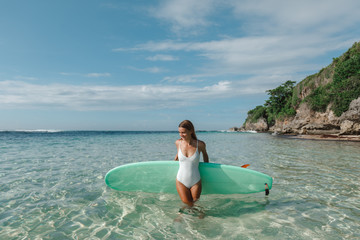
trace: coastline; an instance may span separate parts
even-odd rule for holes
[[[302,134],[298,135],[289,135],[283,134],[285,135],[279,135],[277,136],[282,136],[288,138],[295,139],[314,140],[336,141],[343,141],[360,142],[360,135],[343,135],[331,134],[313,135],[306,135]]]

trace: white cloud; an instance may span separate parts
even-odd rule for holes
[[[317,69],[319,66],[309,65],[310,60],[323,55],[330,51],[337,50],[350,47],[356,39],[345,40],[340,37],[331,37],[324,39],[316,35],[311,35],[294,37],[284,36],[269,36],[249,37],[226,39],[204,42],[178,42],[174,41],[150,42],[137,46],[137,48],[146,51],[156,51],[160,52],[165,51],[176,51],[193,52],[199,59],[204,58],[208,60],[202,67],[204,71],[200,74],[216,75],[229,74],[252,74],[281,72],[285,74],[293,73],[297,71],[304,71]],[[194,81],[194,78],[179,76],[177,81],[186,82]],[[175,77],[169,77],[164,80],[174,81]]]
[[[60,72],[59,74],[65,76],[67,76],[80,75],[78,74],[65,72]]]
[[[157,8],[150,11],[153,16],[170,24],[173,31],[184,34],[188,31],[194,32],[199,31],[207,27],[218,24],[215,17],[217,12],[224,11],[238,21],[233,22],[235,32],[240,28],[248,33],[252,33],[257,35],[266,33],[271,34],[301,32],[334,33],[351,25],[355,27],[359,22],[360,1],[356,0],[346,0],[342,1],[334,0],[320,0],[316,1],[310,0],[298,1],[276,0],[260,0],[256,1],[250,0],[199,0],[195,1],[189,0],[162,0]]]
[[[89,73],[84,75],[87,77],[92,77],[96,78],[101,77],[109,77],[112,75],[109,73]]]
[[[236,89],[231,81],[223,81],[213,85],[201,87],[170,85],[147,85],[113,86],[88,86],[76,85],[54,84],[48,85],[32,84],[19,81],[0,81],[0,108],[4,109],[9,108],[27,109],[32,108],[49,109],[47,108],[85,111],[98,110],[127,110],[152,109],[177,108],[183,106],[197,105],[201,102],[222,98],[227,98],[252,93],[262,93],[263,89],[255,88],[250,89],[244,88],[240,89]]]
[[[188,31],[194,28],[207,26],[211,24],[207,19],[207,16],[215,10],[214,5],[217,2],[213,0],[195,0],[197,1],[189,0],[164,0],[160,2],[159,7],[151,9],[151,14],[155,17],[170,23],[174,32],[179,33],[184,30]],[[194,31],[191,33],[195,33]]]
[[[60,72],[61,75],[66,76],[80,76],[94,78],[105,77],[109,77],[112,75],[109,73],[88,73],[84,74],[80,73],[74,73],[64,72]]]
[[[22,76],[16,76],[14,77],[16,80],[29,81],[33,81],[40,80],[36,77]]]
[[[163,68],[157,67],[140,68],[135,67],[131,66],[128,66],[127,68],[132,70],[142,72],[152,73],[156,74],[154,73],[159,73],[166,72],[167,70]]]
[[[207,27],[225,22],[216,20],[217,12],[228,13],[234,30],[232,35],[241,37],[232,37],[209,41],[179,41],[166,40],[158,42],[149,42],[135,46],[130,50],[137,51],[143,50],[153,52],[183,51],[192,53],[199,57],[206,57],[207,62],[200,61],[204,72],[231,74],[247,74],[270,73],[282,69],[284,76],[294,71],[312,71],[322,66],[315,66],[310,63],[313,59],[323,56],[332,51],[345,50],[351,46],[354,42],[359,41],[360,9],[360,1],[356,0],[324,0],[314,1],[310,0],[296,1],[276,0],[272,1],[264,0],[257,1],[247,0],[241,1],[233,0],[219,1],[221,0],[195,1],[170,0],[161,2],[156,12],[152,11],[155,17],[172,24],[172,29],[185,34],[186,31],[202,31]],[[212,28],[207,28],[209,34]],[[214,34],[214,39],[218,38]]]
[[[146,60],[153,61],[175,61],[179,60],[178,58],[170,55],[157,54],[157,55],[146,58]]]
[[[171,82],[182,83],[193,83],[201,81],[201,80],[198,79],[202,77],[201,75],[180,75],[178,76],[167,76],[163,78],[164,83],[165,82],[168,82],[173,83]]]
[[[233,8],[234,16],[245,22],[246,30],[250,33],[260,31],[267,34],[293,34],[294,32],[301,33],[308,33],[327,34],[336,33],[350,26],[356,26],[359,22],[359,18],[360,2],[356,0],[346,0],[342,1],[332,0],[322,0],[314,1],[310,0],[298,1],[274,0],[270,1],[265,0],[255,1],[248,0],[246,1],[229,1],[231,7]]]

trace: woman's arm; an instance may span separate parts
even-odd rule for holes
[[[179,160],[178,157],[178,151],[177,151],[174,161],[178,161]],[[180,140],[176,140],[175,143],[175,144],[178,150],[178,141]]]
[[[208,163],[209,162],[209,158],[206,150],[206,146],[205,142],[201,141],[198,142],[200,143],[198,147],[199,147],[199,149],[202,153],[203,157],[203,161]]]

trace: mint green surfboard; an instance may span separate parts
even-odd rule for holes
[[[128,164],[117,167],[111,170],[106,174],[105,179],[106,184],[111,188],[116,190],[132,192],[137,191],[155,193],[177,193],[175,182],[179,164],[177,161],[151,161],[149,162],[141,162]],[[272,187],[273,179],[268,175],[252,170],[235,166],[212,163],[205,163],[201,162],[199,166],[202,183],[202,194],[242,194],[255,193],[264,191],[268,192]]]

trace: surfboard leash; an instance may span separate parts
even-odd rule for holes
[[[269,195],[270,192],[269,187],[267,183],[265,183],[265,194],[266,196]]]

